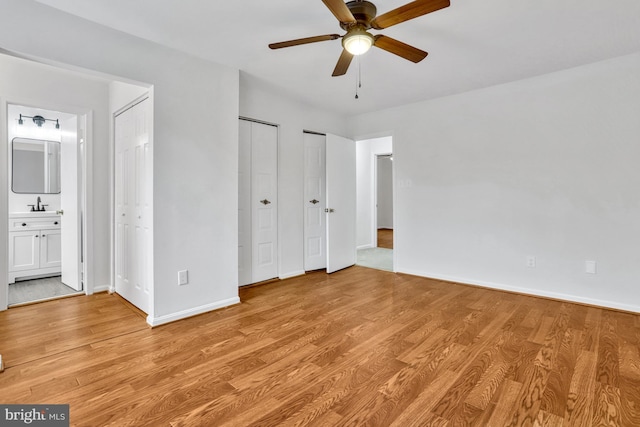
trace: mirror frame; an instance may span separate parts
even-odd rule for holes
[[[54,192],[48,191],[37,192],[23,191],[16,191],[14,187],[15,187],[16,170],[15,163],[15,150],[14,145],[16,141],[40,142],[45,144],[49,143],[58,144],[58,153],[60,153],[61,145],[60,141],[53,141],[49,140],[28,138],[18,137],[14,137],[11,142],[11,164],[12,168],[11,179],[11,191],[15,194],[60,194],[62,189],[58,185],[58,191]],[[58,161],[58,181],[60,184],[60,161]]]

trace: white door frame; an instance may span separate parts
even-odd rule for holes
[[[83,282],[85,295],[91,295],[94,291],[94,282],[92,265],[94,260],[92,248],[93,238],[93,194],[85,189],[92,188],[93,178],[93,137],[93,115],[92,111],[68,105],[36,101],[32,99],[24,99],[18,96],[0,99],[0,137],[7,148],[0,149],[0,165],[5,172],[0,174],[0,237],[4,237],[5,244],[0,246],[0,277],[5,278],[0,280],[0,311],[8,308],[8,284],[6,279],[8,274],[8,202],[9,192],[8,185],[9,181],[8,172],[9,168],[8,141],[8,105],[19,105],[61,112],[78,116],[79,123],[84,119],[85,126],[84,133],[84,147],[83,154],[80,158],[83,181],[80,186],[83,214],[82,229],[82,260],[84,260],[84,277]]]

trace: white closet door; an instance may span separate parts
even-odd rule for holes
[[[327,216],[327,272],[331,273],[355,264],[356,260],[356,158],[355,141],[329,134],[326,137],[326,143],[327,207],[328,211]]]
[[[251,172],[252,238],[252,282],[254,283],[278,277],[277,250],[277,208],[278,204],[277,193],[277,159],[278,155],[277,144],[278,136],[276,127],[252,122]]]
[[[143,311],[148,313],[150,303],[152,226],[152,159],[150,132],[150,101],[146,99],[115,117],[116,178],[116,292]]]
[[[325,136],[316,134],[304,133],[304,199],[303,203],[304,209],[304,270],[308,271],[326,268],[326,256],[327,252],[326,243],[326,195]]]
[[[238,207],[238,275],[239,287],[252,283],[252,252],[251,191],[251,136],[252,122],[245,120],[240,120],[239,127],[239,168],[238,179],[239,185],[238,190],[239,194]]]
[[[241,286],[278,277],[278,245],[277,208],[278,204],[277,189],[278,131],[277,127],[241,119],[239,126],[239,196],[238,219],[238,281]]]

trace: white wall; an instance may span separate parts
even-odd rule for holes
[[[640,197],[640,169],[637,162],[640,157],[640,53],[604,62],[454,96],[360,116],[354,119],[353,135],[391,129],[394,133],[394,165],[396,177],[396,267],[398,271],[555,297],[635,311],[640,311]],[[597,275],[585,274],[585,260],[597,260]],[[537,268],[525,267],[528,255],[537,256]]]
[[[284,278],[304,274],[303,238],[303,130],[340,135],[347,135],[347,119],[335,113],[321,111],[300,103],[286,95],[283,90],[269,86],[245,73],[241,73],[240,86],[240,112],[241,116],[279,125],[279,149],[278,172],[279,251],[280,277]]]
[[[16,129],[8,129],[6,103],[36,106],[58,111],[71,107],[74,113],[93,111],[94,115],[93,125],[95,133],[92,143],[98,147],[94,165],[96,169],[106,171],[108,165],[101,165],[100,147],[106,147],[108,143],[108,124],[107,117],[108,95],[108,86],[103,80],[86,78],[76,74],[38,63],[0,54],[0,102],[2,113],[0,124],[0,130],[3,140],[7,141]],[[108,224],[100,220],[103,216],[98,211],[94,243],[95,262],[87,279],[93,289],[108,285],[109,277],[109,259]],[[7,242],[7,214],[10,208],[7,201],[11,200],[11,210],[17,210],[20,204],[26,204],[26,198],[33,204],[36,196],[28,195],[13,195],[10,200],[8,173],[2,173],[0,177],[0,220],[0,238],[0,242]],[[3,243],[0,247],[0,277],[6,277],[7,245]],[[6,281],[0,283],[0,309],[6,308]],[[8,150],[4,149],[0,151],[0,164],[9,166]],[[95,192],[94,197],[98,207],[102,206],[101,194],[105,194],[105,202],[109,194],[98,187],[101,192]],[[54,209],[56,201],[50,196],[43,196],[43,200],[51,205],[47,209]]]
[[[377,228],[393,229],[393,164],[390,156],[377,156],[377,163],[376,175],[377,187],[377,196],[376,200],[377,210]]]
[[[391,136],[373,138],[358,140],[356,143],[356,162],[357,184],[357,215],[356,244],[358,248],[376,247],[377,241],[375,218],[374,212],[375,206],[375,193],[376,187],[374,182],[375,172],[374,166],[377,159],[377,154],[387,154],[392,153],[393,145]]]
[[[3,12],[0,16],[0,45],[7,50],[57,63],[99,72],[128,81],[145,82],[153,86],[154,112],[154,299],[148,322],[157,324],[238,302],[237,277],[237,210],[238,70],[209,62],[103,27],[45,6],[31,0],[3,2]],[[107,161],[101,161],[95,169],[96,177],[92,190],[100,197],[96,203],[96,241],[109,242],[109,192],[110,172]],[[94,159],[108,159],[111,148],[108,144],[101,144],[94,153]],[[177,286],[177,270],[189,269],[189,285]],[[94,136],[106,138],[109,133],[106,129],[94,129]],[[103,112],[101,120],[108,122],[108,115]]]
[[[119,81],[113,81],[109,83],[109,111],[112,125],[113,123],[113,114],[115,113],[137,99],[149,92],[150,88],[144,86],[140,84],[132,84]]]

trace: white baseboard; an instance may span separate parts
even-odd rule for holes
[[[372,244],[364,244],[366,245],[357,246],[356,250],[357,249],[358,250],[363,249],[372,248],[375,246]]]
[[[146,320],[149,325],[153,327],[172,322],[208,312],[240,303],[239,297],[234,297],[228,299],[217,301],[213,303],[165,315],[156,317],[148,316]]]
[[[279,279],[286,279],[299,276],[306,274],[307,273],[303,270],[298,270],[300,271],[287,272],[289,273],[281,274],[279,277]]]
[[[408,274],[432,279],[488,288],[547,298],[590,305],[595,306],[620,310],[637,313],[640,313],[640,306],[579,296],[575,295],[560,293],[528,288],[514,286],[498,283],[474,280],[459,277],[443,275],[433,274],[426,272],[402,269],[395,272]]]
[[[111,289],[110,285],[106,284],[104,285],[98,286],[94,286],[94,287],[91,293],[108,292],[112,292]]]

